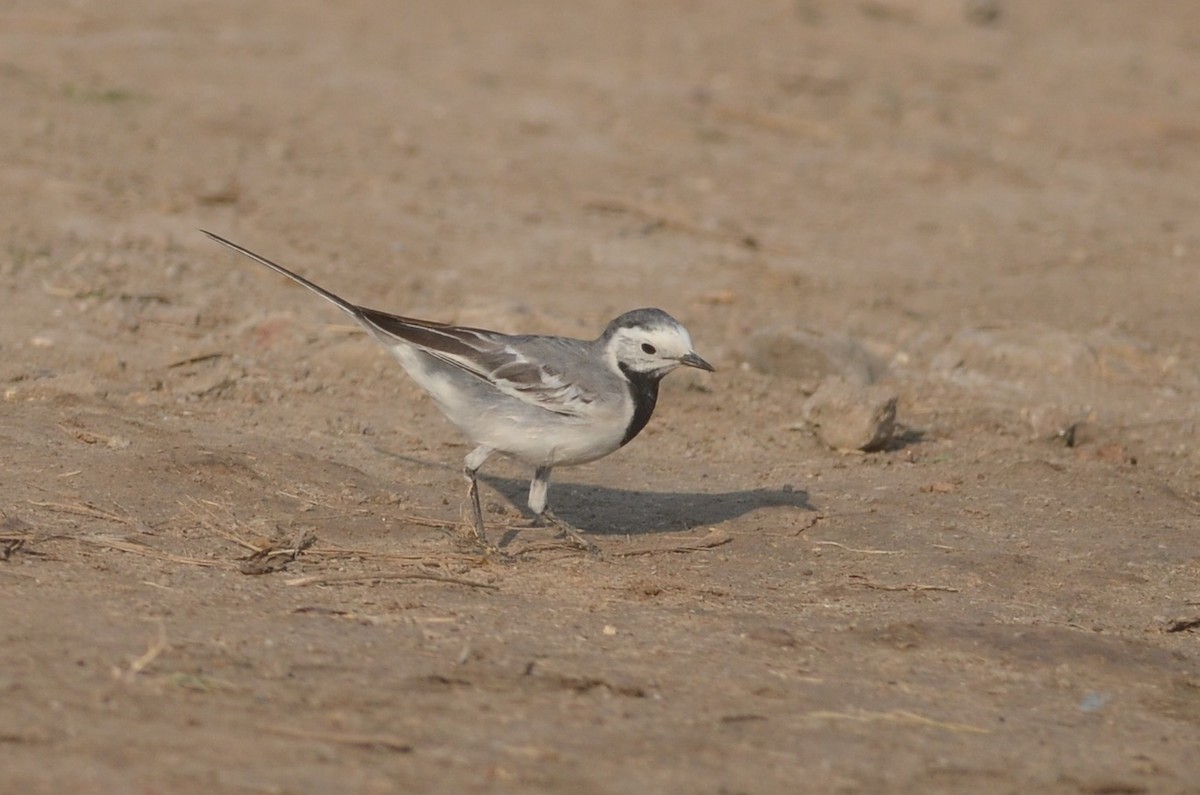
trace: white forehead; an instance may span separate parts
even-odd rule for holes
[[[659,348],[667,350],[680,350],[684,353],[690,352],[692,348],[692,341],[688,332],[685,328],[677,324],[667,325],[641,326],[621,329],[617,332],[618,336],[632,341],[638,344],[647,342]]]

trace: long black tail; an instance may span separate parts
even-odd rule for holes
[[[361,308],[280,265],[250,250],[206,230],[200,229],[202,233],[217,242],[259,263],[280,273],[324,298],[350,314],[358,320],[363,320]]]

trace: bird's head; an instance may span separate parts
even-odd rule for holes
[[[669,314],[657,308],[645,308],[628,312],[612,320],[599,339],[610,361],[627,375],[633,374],[661,378],[682,364],[711,372],[715,369],[693,351],[691,338],[687,330]]]

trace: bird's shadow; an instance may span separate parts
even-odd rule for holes
[[[556,480],[550,487],[550,505],[557,516],[575,526],[595,535],[631,535],[685,531],[701,525],[715,525],[762,508],[783,507],[814,511],[806,491],[788,486],[721,492],[637,491]],[[530,482],[528,477],[511,478],[481,472],[477,477],[480,482],[498,493],[532,521],[534,517],[526,506]],[[426,468],[449,470],[450,466],[421,458],[376,448],[377,452],[408,464]],[[489,498],[486,492],[480,495],[486,504]]]
[[[794,489],[790,486],[710,493],[705,492],[637,491],[560,481],[552,484],[550,504],[558,517],[594,535],[630,535],[682,531],[698,526],[719,524],[761,508],[784,506],[809,511],[814,510],[805,491]],[[532,518],[525,506],[529,485],[529,480],[482,475],[478,478]]]

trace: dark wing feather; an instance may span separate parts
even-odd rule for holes
[[[358,315],[367,324],[385,336],[394,337],[418,348],[425,353],[449,365],[457,367],[488,382],[501,392],[525,402],[564,416],[577,416],[594,398],[590,393],[569,379],[566,374],[544,363],[540,363],[524,349],[530,339],[548,339],[512,336],[477,328],[457,326],[403,317],[365,308],[358,308]]]

